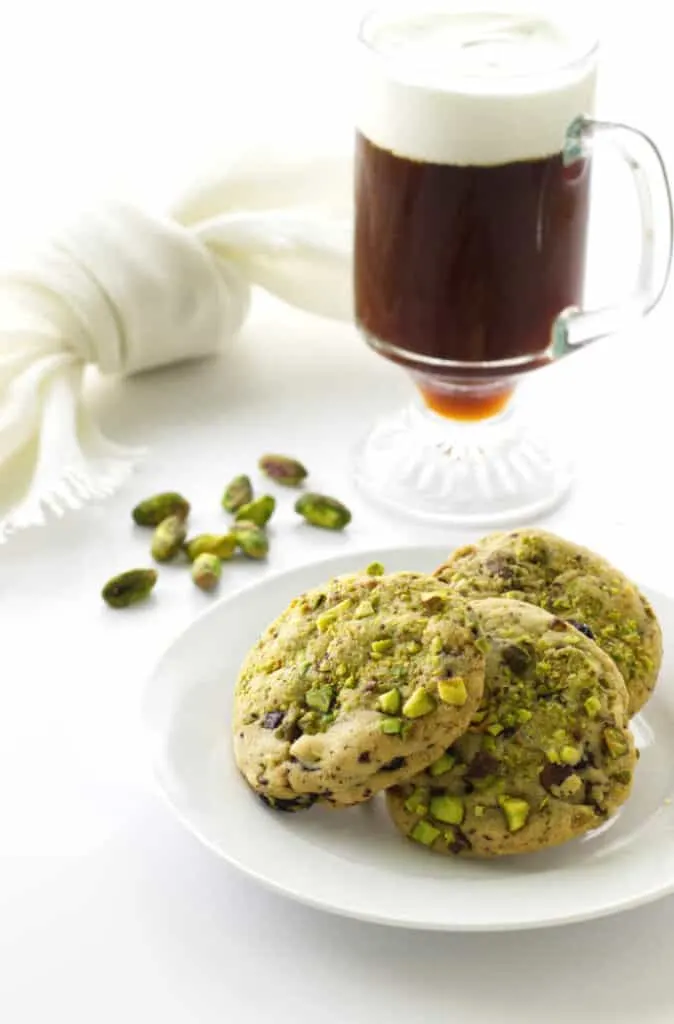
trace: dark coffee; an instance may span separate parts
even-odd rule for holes
[[[584,281],[590,174],[589,161],[582,159],[565,168],[561,155],[489,166],[458,166],[415,161],[382,149],[358,132],[356,159],[355,287],[357,320],[374,345],[387,356],[423,373],[458,380],[477,375],[470,363],[499,361],[543,352],[549,346],[553,321],[564,308],[581,304]],[[416,356],[467,363],[462,367],[430,366]],[[510,372],[494,369],[493,378]],[[451,404],[440,410],[453,415]]]

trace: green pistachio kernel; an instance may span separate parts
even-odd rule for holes
[[[431,846],[440,835],[440,830],[436,828],[428,821],[423,819],[416,823],[414,827],[409,834],[413,840],[427,846]]]
[[[392,650],[394,646],[393,640],[389,638],[373,641],[371,644],[371,652],[374,654],[384,654]]]
[[[563,764],[572,765],[572,766],[578,764],[582,757],[582,752],[579,748],[569,745],[563,745],[559,752],[560,759]]]
[[[497,775],[488,775],[481,778],[471,780],[474,789],[480,792],[484,792],[493,788],[499,781]]]
[[[382,720],[380,724],[380,729],[383,734],[392,735],[400,734],[403,727],[403,723],[401,719],[396,717],[390,717]]]
[[[495,737],[502,733],[504,728],[500,723],[492,723],[486,727],[486,730],[490,735]]]
[[[443,611],[449,596],[437,591],[421,593],[419,599],[425,611],[432,615]]]
[[[377,703],[380,710],[390,715],[397,715],[401,707],[402,699],[399,691],[394,688],[382,694],[379,698]]]
[[[626,754],[628,750],[628,743],[624,735],[618,728],[608,727],[603,730],[603,741],[610,756],[616,758]]]
[[[405,802],[404,807],[410,813],[420,815],[425,815],[428,811],[428,795],[427,791],[420,787],[416,787],[411,795]]]
[[[368,565],[365,571],[367,575],[372,576],[381,576],[385,574],[385,568],[382,562],[374,561]]]
[[[581,778],[576,774],[572,774],[567,778],[558,786],[552,786],[551,788],[553,795],[557,795],[563,799],[570,799],[577,795],[583,788],[583,783]]]
[[[320,632],[325,632],[332,626],[340,615],[349,608],[351,604],[351,600],[347,598],[328,610],[316,619],[316,623],[317,627]]]
[[[476,817],[480,817],[484,816],[486,810],[486,806],[477,804],[473,806],[473,811]]]
[[[439,636],[434,636],[430,643],[430,650],[432,654],[440,654],[443,649],[443,639]]]
[[[432,712],[435,708],[435,702],[432,696],[422,687],[418,687],[405,702],[402,709],[403,714],[408,718],[418,718],[426,715]]]
[[[443,703],[453,706],[459,707],[464,705],[468,698],[468,694],[464,680],[460,677],[456,677],[448,680],[443,680],[438,683],[438,695]]]
[[[592,695],[586,699],[584,703],[584,708],[588,717],[593,718],[601,711],[601,702],[599,698],[593,695]]]
[[[550,748],[544,753],[547,759],[550,763],[557,764],[560,762],[559,754],[554,748]]]
[[[418,653],[422,650],[422,645],[417,641],[411,641],[406,644],[405,648],[407,652],[414,655]]]
[[[259,527],[264,527],[273,514],[276,506],[276,499],[271,495],[263,495],[239,506],[235,513],[235,519],[238,521],[245,521],[254,523]]]
[[[446,794],[438,796],[432,797],[430,801],[430,813],[432,817],[441,822],[453,825],[460,825],[463,821],[465,812],[463,800],[459,797]]]
[[[490,649],[490,645],[488,640],[484,637],[478,637],[475,642],[475,646],[480,652],[484,654],[488,653]]]
[[[359,603],[354,612],[354,618],[359,619],[363,619],[371,616],[375,614],[375,609],[370,601],[364,600]]]
[[[323,686],[315,687],[307,691],[305,695],[305,702],[311,708],[325,713],[329,712],[334,696],[334,691],[331,686],[325,685]]]
[[[515,832],[523,828],[526,823],[530,809],[529,805],[526,800],[503,795],[498,797],[498,802],[505,816],[509,831]]]
[[[446,752],[429,767],[429,774],[433,777],[439,776],[450,770],[454,765],[456,760],[454,756]]]
[[[517,721],[523,724],[526,723],[532,719],[533,713],[527,709],[523,708],[517,710],[516,715]]]

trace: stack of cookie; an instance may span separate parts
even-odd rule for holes
[[[653,691],[661,660],[661,634],[651,606],[627,578],[595,554],[541,530],[515,530],[455,551],[433,576],[407,572],[386,575],[378,564],[359,575],[338,578],[300,597],[266,630],[244,662],[236,688],[234,722],[235,760],[248,783],[271,808],[296,811],[318,802],[346,808],[386,789],[390,816],[402,834],[440,854],[484,856],[528,852],[566,841],[600,825],[628,798],[637,757],[628,722]]]

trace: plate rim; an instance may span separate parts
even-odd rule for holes
[[[235,854],[226,853],[202,828],[200,824],[189,817],[171,796],[161,778],[148,712],[148,707],[156,678],[160,676],[162,667],[185,636],[219,614],[222,607],[243,596],[300,571],[315,568],[318,574],[322,567],[353,561],[363,557],[385,561],[387,554],[396,558],[417,553],[422,556],[450,550],[451,546],[438,542],[421,544],[391,544],[384,546],[364,546],[319,558],[309,558],[293,565],[269,571],[262,578],[248,582],[218,597],[213,604],[199,612],[164,645],[155,659],[151,671],[146,674],[140,700],[139,713],[152,787],[180,824],[206,848],[231,867],[275,894],[294,900],[303,905],[338,916],[383,926],[423,931],[454,933],[512,932],[564,926],[612,916],[653,903],[674,893],[674,867],[669,884],[656,883],[639,893],[603,907],[518,922],[514,920],[500,921],[431,921],[421,918],[382,916],[371,910],[341,906],[262,873],[254,866],[248,865]],[[637,588],[651,601],[654,597],[672,603],[673,596],[640,581]],[[356,571],[343,568],[341,572]]]

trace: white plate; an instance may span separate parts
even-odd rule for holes
[[[230,744],[230,704],[240,662],[262,629],[299,593],[339,573],[357,570],[377,558],[390,570],[407,569],[429,571],[442,561],[448,548],[424,547],[354,553],[270,576],[222,601],[200,617],[172,644],[159,663],[145,693],[144,718],[151,740],[154,769],[162,792],[183,824],[219,855],[259,881],[284,894],[325,910],[390,925],[453,931],[530,928],[597,917],[633,907],[674,891],[674,711],[674,600],[649,592],[665,634],[665,660],[657,693],[633,725],[641,756],[632,796],[619,815],[596,832],[556,849],[536,854],[482,862],[441,858],[403,839],[390,825],[381,799],[341,812],[316,807],[305,813],[283,814],[267,809],[244,784],[234,764]]]

